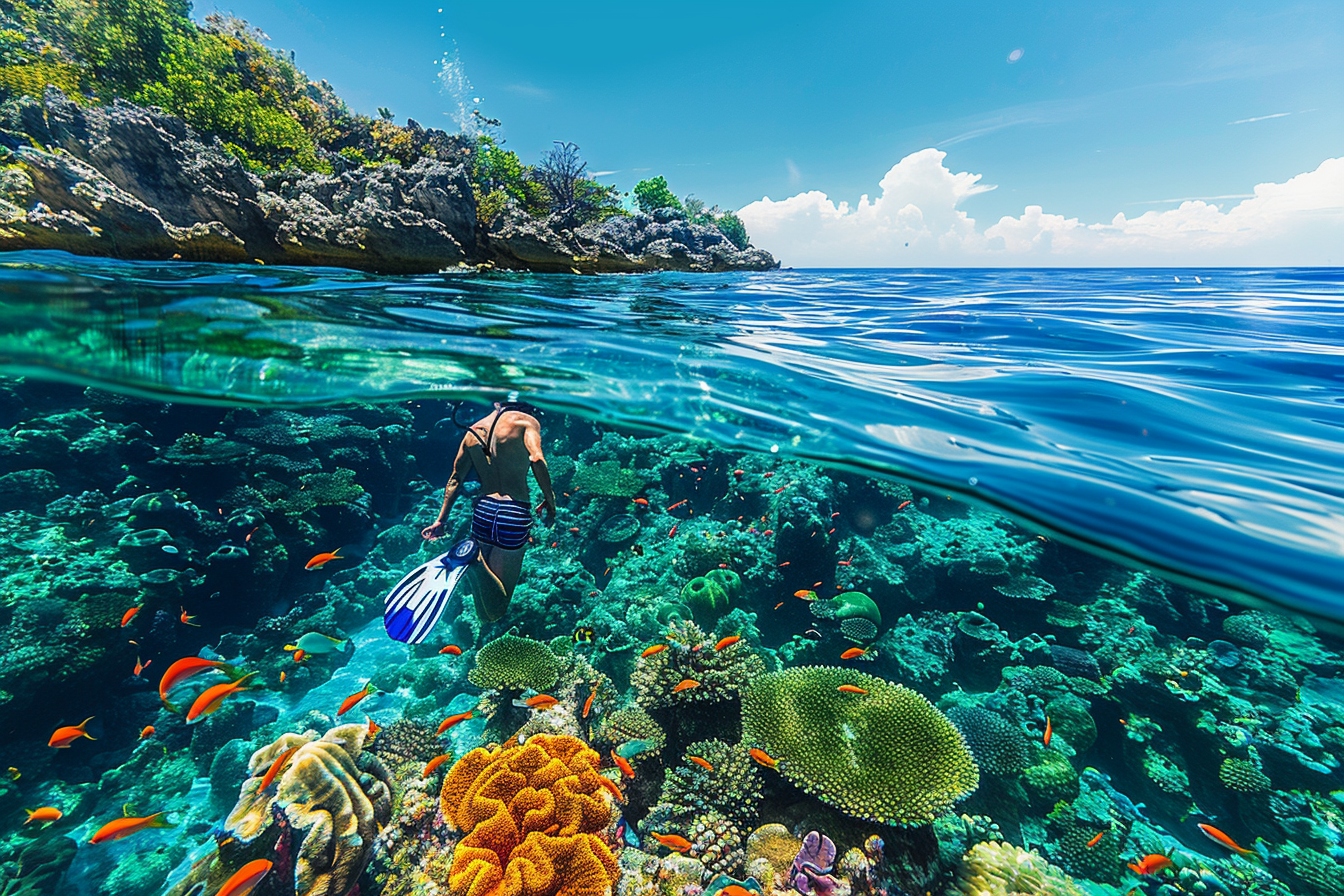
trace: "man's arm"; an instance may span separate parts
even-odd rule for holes
[[[543,494],[543,499],[537,508],[544,510],[546,523],[553,522],[556,514],[556,501],[546,460],[542,449],[540,427],[534,424],[528,424],[524,432],[524,444],[528,452],[531,470]]]
[[[450,476],[445,486],[443,502],[436,521],[430,526],[422,530],[422,537],[431,540],[443,537],[444,526],[463,481],[470,471],[471,465],[470,456],[466,449],[466,440],[465,436],[459,446]]]

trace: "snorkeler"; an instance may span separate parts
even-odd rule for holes
[[[475,500],[470,537],[456,544],[450,551],[409,573],[386,597],[385,624],[392,638],[417,644],[432,630],[458,580],[465,576],[470,583],[478,613],[484,621],[494,622],[504,616],[518,581],[533,519],[527,475],[530,468],[544,497],[536,509],[544,512],[546,523],[554,520],[556,509],[555,497],[541,443],[541,431],[535,408],[521,401],[496,402],[493,412],[470,426],[460,443],[436,521],[421,531],[422,538],[434,542],[445,535],[445,522],[467,475],[474,469],[480,481],[482,494]]]

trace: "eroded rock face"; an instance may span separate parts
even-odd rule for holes
[[[59,249],[79,254],[134,259],[170,259],[339,266],[385,273],[428,273],[463,264],[486,264],[509,269],[593,273],[609,272],[766,270],[779,266],[767,252],[753,248],[738,250],[716,229],[665,215],[620,217],[572,231],[509,209],[487,230],[478,227],[475,201],[468,176],[470,147],[467,139],[416,127],[414,132],[433,145],[436,158],[425,157],[408,167],[393,163],[331,175],[292,173],[255,177],[215,139],[201,138],[178,117],[125,102],[83,109],[50,86],[41,101],[26,98],[0,122],[0,141],[11,149],[10,166],[0,170],[0,250]]]

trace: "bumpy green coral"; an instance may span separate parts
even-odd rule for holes
[[[714,643],[695,622],[673,621],[667,634],[668,649],[637,660],[630,682],[636,692],[636,701],[645,708],[664,706],[684,706],[699,702],[722,701],[738,696],[753,679],[765,672],[764,660],[743,641],[732,645],[721,651],[714,650]],[[698,684],[676,691],[676,687],[687,680]]]
[[[1105,883],[1118,884],[1124,867],[1120,854],[1128,831],[1116,821],[1100,824],[1088,814],[1087,799],[1071,803],[1060,802],[1046,817],[1050,834],[1046,844],[1052,859],[1071,874]],[[1102,837],[1092,844],[1098,833]]]
[[[1312,849],[1299,847],[1293,844],[1286,844],[1286,851],[1290,854],[1293,871],[1301,880],[1313,886],[1320,896],[1344,896],[1344,864],[1337,862],[1329,856]]]
[[[729,605],[729,596],[722,585],[706,576],[700,576],[689,581],[681,590],[679,600],[691,609],[695,619],[703,625],[712,625],[717,618],[727,612]]]
[[[617,460],[601,460],[591,464],[582,464],[576,467],[571,482],[571,491],[580,490],[592,494],[609,497],[634,497],[644,488],[644,481],[633,469],[623,469]]]
[[[671,806],[675,815],[691,815],[712,811],[744,824],[755,818],[762,796],[761,773],[744,748],[733,746],[718,740],[694,742],[686,748],[679,763],[667,770],[659,803]],[[692,755],[703,759],[712,766],[712,771],[690,760]]]
[[[1225,787],[1234,791],[1246,793],[1262,792],[1271,789],[1271,782],[1257,764],[1248,760],[1229,756],[1222,761],[1219,771],[1219,777]]]
[[[555,685],[559,672],[559,660],[546,644],[529,638],[506,634],[484,645],[478,652],[468,678],[472,684],[485,689],[508,689],[544,691]]]
[[[972,847],[965,855],[957,872],[957,892],[963,896],[1017,896],[1024,893],[1033,896],[1083,896],[1082,892],[1068,876],[1034,852],[1027,852],[1006,842],[981,842]]]
[[[903,825],[927,824],[979,785],[978,770],[964,740],[953,724],[917,692],[846,668],[798,667],[758,677],[743,698],[744,746],[757,747],[779,760],[779,771],[794,784],[853,816],[879,822]],[[862,694],[840,692],[841,685],[852,685],[868,691]]]
[[[692,844],[686,855],[699,859],[705,867],[705,877],[725,873],[734,874],[740,872],[745,862],[744,836],[741,830],[729,820],[713,812],[708,812],[696,817],[688,827],[686,835]]]
[[[978,706],[956,706],[948,710],[947,717],[957,728],[964,738],[981,770],[988,774],[1003,776],[1018,774],[1028,761],[1028,743],[1022,730],[996,713]]]
[[[1144,769],[1148,776],[1159,788],[1168,793],[1189,795],[1189,778],[1185,771],[1169,758],[1154,750],[1151,746],[1147,746],[1143,763]]]
[[[1095,742],[1097,735],[1096,723],[1090,713],[1086,702],[1070,694],[1048,702],[1045,709],[1046,715],[1051,719],[1055,734],[1063,738],[1078,753],[1086,752]]]
[[[614,749],[627,759],[643,758],[655,755],[662,750],[666,742],[665,732],[645,710],[637,705],[614,710],[600,722],[594,734],[594,744],[605,749]]]
[[[1036,805],[1050,806],[1062,800],[1070,800],[1076,798],[1079,792],[1079,777],[1072,765],[1064,755],[1054,750],[1041,751],[1039,762],[1025,769],[1021,780]]]

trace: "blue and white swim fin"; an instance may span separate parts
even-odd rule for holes
[[[384,624],[388,635],[395,640],[408,643],[420,643],[427,637],[441,617],[455,587],[472,561],[478,556],[479,547],[473,539],[468,538],[455,544],[449,551],[417,567],[401,579],[385,598]]]

